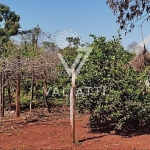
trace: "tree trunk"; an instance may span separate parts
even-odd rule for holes
[[[75,102],[76,96],[75,98],[76,88],[75,82],[76,74],[75,69],[70,70],[72,71],[72,84],[70,90],[70,132],[71,140],[74,144],[75,142]]]
[[[16,82],[17,85],[16,90],[16,114],[18,118],[20,115],[20,75],[18,72]]]
[[[44,89],[44,99],[45,105],[47,109],[47,110],[50,114],[49,104],[48,106],[48,93],[46,93],[47,91],[47,76],[45,68],[44,70],[44,77],[43,81]],[[46,92],[45,93],[45,91],[46,91]]]
[[[1,75],[2,78],[1,79],[1,117],[4,117],[4,72],[2,70]]]
[[[16,116],[19,117],[20,115],[20,104],[21,106],[20,101],[20,56],[18,56],[18,71],[16,77],[16,85],[17,83],[16,90]]]
[[[31,114],[32,107],[33,95],[34,97],[33,93],[34,87],[34,63],[32,67],[32,72],[31,85],[31,93],[30,106],[30,112]]]
[[[36,101],[38,98],[38,86],[39,82],[38,79],[36,79],[35,84],[35,93]]]
[[[10,85],[10,81],[8,79],[8,89],[7,87],[8,92],[9,102],[9,111],[11,111],[11,94]]]

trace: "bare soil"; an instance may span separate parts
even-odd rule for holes
[[[0,149],[33,149],[31,150],[38,149],[38,150],[47,149],[95,149],[93,150],[100,149],[150,149],[150,135],[146,134],[138,136],[128,137],[117,135],[113,132],[109,133],[95,133],[91,132],[88,126],[88,120],[89,114],[76,114],[76,144],[71,143],[70,138],[69,110],[65,109],[55,108],[52,112],[48,114],[45,109],[34,109],[31,116],[27,111],[22,112],[19,118],[15,117],[15,112],[11,111],[12,112],[6,112],[5,118],[1,119],[0,124]]]

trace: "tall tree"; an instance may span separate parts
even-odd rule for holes
[[[35,48],[37,51],[38,42],[40,34],[42,34],[42,30],[38,24],[36,27],[32,29],[32,42],[34,46],[34,50]]]
[[[67,37],[66,39],[68,42],[70,47],[72,48],[73,38],[74,37]]]
[[[70,47],[72,48],[75,47],[73,48],[78,48],[78,47],[81,43],[80,42],[80,38],[78,37],[73,38],[75,37],[67,37],[66,39],[68,42]]]
[[[78,47],[80,44],[80,38],[79,37],[75,37],[73,40],[73,44],[75,48],[79,48]]]
[[[20,16],[15,14],[15,12],[10,10],[10,8],[9,7],[5,5],[0,3],[0,22],[4,22],[4,26],[0,25],[0,46],[2,47],[3,44],[9,40],[10,36],[16,35],[18,32],[19,27],[20,29],[19,19],[20,21]]]
[[[50,43],[51,43],[50,40],[51,36],[50,34],[43,31],[39,25],[37,25],[37,26],[33,28],[28,30],[24,30],[19,32],[19,36],[22,42],[23,46],[26,51],[31,51],[36,53],[37,54],[40,47],[44,46],[42,45],[47,46],[49,42]]]

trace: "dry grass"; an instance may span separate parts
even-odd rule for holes
[[[139,72],[143,71],[146,67],[150,66],[150,54],[147,50],[143,50],[140,54],[134,57],[128,64],[127,66],[126,64],[126,68],[133,67],[134,68]]]

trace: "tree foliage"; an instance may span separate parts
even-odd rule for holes
[[[138,73],[133,67],[127,68],[125,67],[128,63],[134,56],[134,54],[126,50],[121,46],[119,38],[115,38],[112,40],[107,41],[105,37],[98,37],[91,35],[94,40],[91,45],[93,49],[89,56],[80,73],[77,77],[76,84],[77,88],[77,101],[76,101],[78,108],[79,112],[82,113],[88,109],[90,113],[90,125],[91,129],[96,130],[101,128],[102,123],[110,122],[114,124],[114,130],[120,130],[125,132],[144,124],[148,126],[150,122],[149,109],[150,111],[149,96],[148,92],[144,94],[145,88],[145,81],[148,75],[146,70],[140,73]],[[59,81],[63,87],[70,87],[70,80],[67,75],[66,71],[62,71],[61,78]],[[67,64],[71,65],[75,59],[75,55],[69,54],[69,53],[64,56],[66,60]],[[80,93],[78,96],[78,92]],[[79,88],[80,92],[78,90]]]
[[[92,129],[99,129],[101,124],[101,123],[105,123],[111,120],[115,124],[114,129],[119,130],[127,131],[131,129],[136,127],[144,124],[149,125],[150,121],[149,111],[150,109],[149,98],[150,94],[143,94],[145,86],[144,84],[147,77],[147,72],[143,71],[142,73],[138,73],[135,69],[131,67],[127,69],[125,66],[133,57],[134,55],[126,50],[120,45],[120,41],[118,39],[107,41],[105,37],[100,37],[98,38],[93,35],[94,39],[93,46],[93,50],[83,68],[79,76],[77,81],[78,86],[83,86],[98,87],[98,93],[91,90],[90,94],[84,97],[79,98],[79,109],[81,112],[85,109],[89,110],[91,114],[90,121],[90,125]],[[136,122],[136,124],[133,123]]]
[[[78,48],[78,47],[81,43],[80,42],[80,38],[78,37],[72,38],[74,37],[67,37],[66,39],[68,42],[70,47],[72,48],[75,47],[73,48]]]
[[[18,36],[21,40],[20,47],[22,51],[22,54],[27,56],[31,55],[29,56],[34,56],[41,52],[50,50],[50,49],[54,49],[54,43],[50,42],[50,34],[43,31],[39,25],[35,26],[37,27],[31,28],[33,29],[19,31]]]
[[[132,30],[135,26],[135,23],[141,19],[143,20],[142,24],[146,19],[148,21],[150,18],[149,19],[150,9],[150,1],[148,0],[107,0],[107,5],[111,8],[113,12],[117,17],[117,22],[120,26],[120,30],[121,29],[125,30],[125,34],[132,31]]]
[[[19,23],[20,17],[19,15],[16,15],[14,11],[11,11],[9,7],[3,4],[0,4],[0,22],[4,22],[4,27],[0,27],[0,34],[1,40],[0,38],[1,42],[0,40],[1,44],[2,44],[7,41],[8,41],[9,37],[17,34],[18,32],[18,30],[20,27]]]

